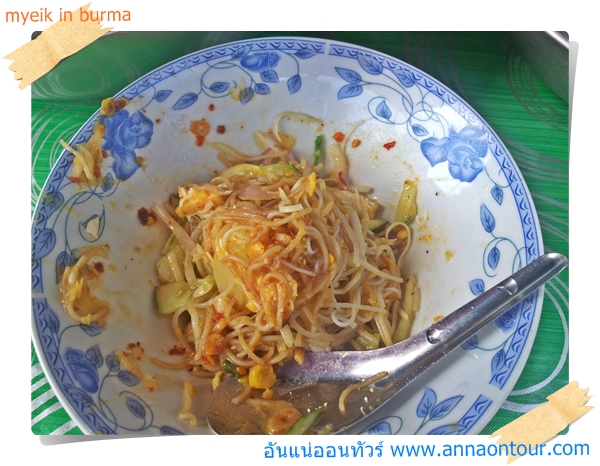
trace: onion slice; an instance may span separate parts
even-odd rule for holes
[[[177,222],[177,221],[170,216],[163,207],[156,203],[153,203],[152,208],[158,216],[170,229],[175,236],[176,236],[180,243],[186,250],[191,251],[195,248],[195,243],[185,231]]]
[[[246,200],[267,200],[276,199],[280,197],[279,192],[267,191],[263,190],[260,186],[254,185],[249,185],[240,192],[239,198]]]

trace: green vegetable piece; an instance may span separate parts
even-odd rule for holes
[[[210,292],[215,287],[216,283],[215,279],[213,275],[207,275],[205,278],[197,279],[193,282],[190,285],[193,291],[193,297],[198,298],[202,297]]]
[[[213,271],[217,287],[219,292],[223,293],[227,288],[230,282],[235,279],[233,275],[228,268],[223,265],[217,255],[215,254],[213,262]]]
[[[155,290],[155,297],[157,306],[160,313],[166,315],[175,312],[177,309],[193,300],[191,290],[187,282],[177,281],[158,286]]]
[[[278,163],[267,165],[241,164],[228,168],[219,175],[227,178],[232,176],[239,175],[249,178],[256,178],[260,176],[265,176],[270,173],[274,174],[279,177],[289,176],[289,177],[301,174],[297,167],[292,162],[278,162]]]
[[[364,336],[360,335],[355,338],[355,341],[365,350],[373,350],[379,348],[380,333],[376,333],[370,334],[369,332],[368,336]]]
[[[155,287],[155,298],[158,310],[162,314],[166,315],[171,314],[183,306],[196,302],[202,301],[202,297],[209,293],[215,286],[215,281],[213,275],[208,275],[207,277],[198,279],[194,282],[190,283],[182,281],[176,281]]]
[[[300,175],[302,174],[300,170],[291,162],[287,162],[287,164],[296,174]]]
[[[416,217],[417,209],[416,203],[417,185],[415,181],[406,180],[404,183],[404,187],[399,200],[394,219],[395,222],[402,222],[408,224]]]
[[[305,435],[312,434],[315,426],[325,412],[325,408],[326,407],[322,406],[310,412],[301,418],[296,421],[290,428],[285,435]]]
[[[169,204],[175,209],[179,207],[179,200],[180,202],[179,194],[177,193],[171,193],[169,197]]]
[[[236,175],[240,175],[250,177],[258,177],[260,172],[260,167],[256,165],[250,164],[239,164],[234,166],[227,169],[219,175],[226,178]]]
[[[230,374],[232,375],[238,380],[242,379],[247,376],[240,374],[237,370],[238,366],[234,364],[231,360],[227,359],[225,359],[221,364],[225,372]]]
[[[368,229],[374,232],[376,232],[389,223],[385,220],[381,219],[373,219],[371,220],[370,220],[368,225]]]
[[[234,363],[228,359],[226,359],[222,362],[222,366],[224,370],[224,371],[230,374],[237,375],[236,367]]]
[[[324,135],[320,134],[315,137],[315,145],[314,154],[315,158],[314,160],[314,164],[317,165],[321,162],[322,144],[323,140],[323,136]]]

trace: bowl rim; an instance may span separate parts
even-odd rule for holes
[[[320,42],[329,47],[333,44],[337,44],[347,47],[353,47],[381,57],[385,57],[414,69],[452,94],[488,128],[514,164],[513,168],[520,177],[521,184],[530,203],[530,210],[533,216],[539,252],[540,256],[544,250],[543,241],[537,211],[530,190],[521,174],[519,167],[501,139],[487,122],[464,98],[457,94],[448,86],[412,64],[383,52],[362,45],[331,39],[296,36],[275,36],[271,37],[261,37],[238,40],[215,45],[194,51],[165,63],[146,73],[130,83],[112,96],[117,98],[158,70],[186,59],[199,53],[243,43],[284,40]],[[88,435],[96,435],[81,418],[70,403],[63,399],[64,395],[53,375],[40,342],[35,317],[33,313],[34,303],[37,292],[32,292],[32,316],[33,344],[44,372],[61,405],[81,430]],[[525,349],[520,353],[518,364],[520,375],[532,349],[535,335],[538,327],[544,296],[542,287],[537,298],[535,315],[532,321],[530,333]],[[75,133],[69,141],[71,144],[82,132],[86,127],[96,121],[100,112],[99,107]],[[58,156],[40,192],[45,193],[50,181],[50,176],[66,153],[66,148]],[[41,206],[43,197],[41,194],[33,211],[32,224],[33,228],[37,213]],[[507,397],[519,377],[514,378],[507,384],[512,386],[507,391]],[[488,418],[487,422],[496,414],[500,407]],[[548,32],[553,37],[559,33]],[[44,296],[46,292],[41,292],[38,296]],[[324,49],[325,55],[329,49]],[[561,39],[561,44],[566,43]]]

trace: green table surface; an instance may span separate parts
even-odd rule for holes
[[[568,255],[569,212],[569,104],[563,100],[535,73],[520,53],[510,33],[496,32],[246,32],[126,32],[105,36],[62,62],[53,70],[32,85],[32,213],[45,180],[61,152],[60,139],[69,140],[98,108],[102,99],[115,94],[137,78],[163,64],[191,52],[232,41],[258,37],[289,36],[317,37],[358,44],[393,56],[417,67],[442,82],[468,102],[498,134],[516,161],[529,188],[538,213],[546,252],[557,252]],[[547,396],[568,383],[568,268],[546,285],[543,310],[532,350],[523,372],[508,399],[481,434],[489,434],[545,401]],[[31,355],[31,429],[34,434],[83,434],[60,403],[50,386],[32,346]]]

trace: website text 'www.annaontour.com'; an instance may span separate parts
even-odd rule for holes
[[[381,442],[375,445],[370,445],[365,441],[360,441],[355,445],[348,445],[324,446],[310,443],[297,445],[287,445],[283,442],[269,442],[264,451],[264,458],[349,458],[372,457],[402,458],[447,457],[520,457],[530,456],[535,457],[545,457],[552,456],[571,457],[578,456],[583,457],[590,456],[590,446],[586,443],[527,444],[520,444],[513,442],[506,444],[446,444],[442,445],[428,444],[420,444],[416,445],[390,444],[386,446]]]
[[[434,445],[390,445],[392,457],[399,457],[437,456],[448,457],[459,457],[468,456],[477,457],[514,456],[518,457],[523,456],[589,456],[590,452],[590,448],[588,444],[557,443],[552,445],[542,444],[529,445],[527,444],[517,444],[513,442],[507,444],[493,444],[489,445],[479,444],[463,444],[438,446]]]

